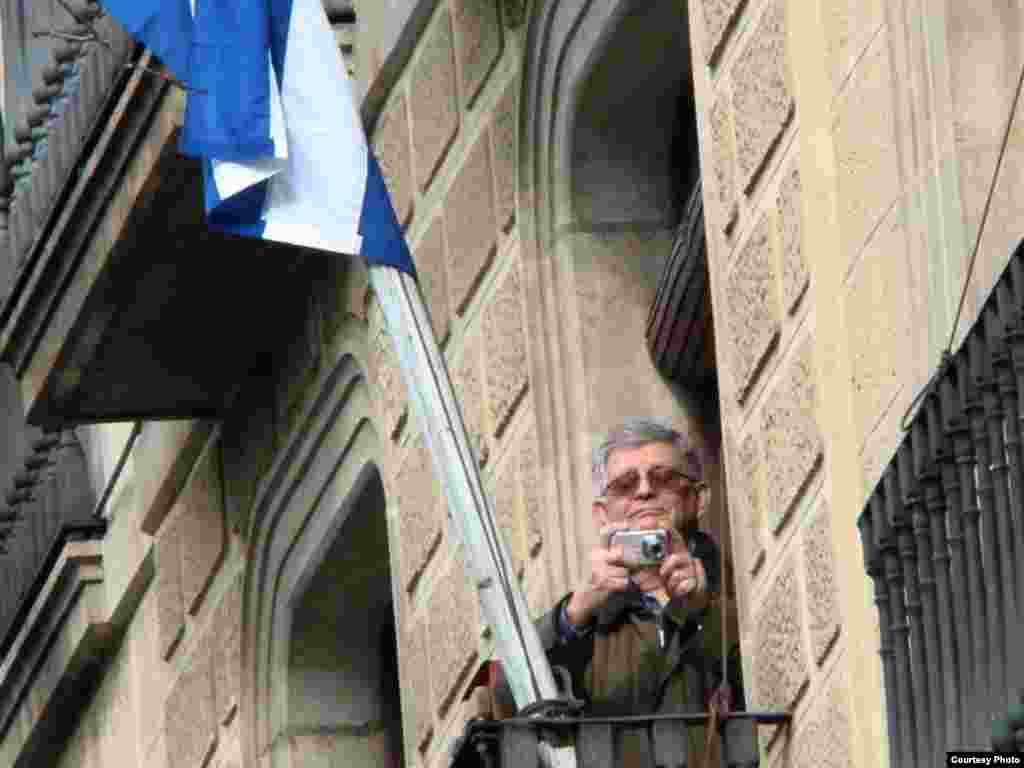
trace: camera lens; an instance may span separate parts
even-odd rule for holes
[[[664,547],[661,541],[655,538],[651,538],[643,540],[642,545],[643,554],[646,559],[653,560],[659,560],[664,558]]]

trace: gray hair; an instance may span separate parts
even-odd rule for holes
[[[638,447],[654,443],[672,443],[677,449],[682,459],[681,470],[698,481],[703,479],[702,464],[699,452],[692,439],[663,422],[655,419],[633,418],[612,429],[604,440],[594,451],[592,457],[592,474],[595,496],[602,496],[608,481],[607,465],[610,454],[616,449]]]

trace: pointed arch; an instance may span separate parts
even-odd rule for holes
[[[350,755],[364,748],[371,765],[391,765],[385,752],[394,741],[382,724],[389,718],[367,716],[383,704],[373,698],[388,688],[377,681],[352,678],[353,663],[345,654],[362,656],[370,649],[394,654],[391,571],[396,560],[388,523],[382,467],[386,466],[381,442],[373,421],[374,411],[362,367],[352,355],[345,355],[321,382],[320,393],[264,478],[254,504],[248,534],[249,553],[244,588],[242,702],[244,764],[257,764],[266,754],[275,768],[302,764],[303,739],[315,745],[326,734]],[[310,616],[322,608],[324,590],[337,592],[337,611],[347,609],[381,625],[372,638],[349,636],[339,630],[338,648],[323,650],[324,633],[318,633]],[[379,557],[372,563],[378,588],[374,589],[332,566],[359,548],[355,539],[379,543]],[[397,675],[394,659],[386,659],[376,672]],[[343,622],[334,614],[334,627],[344,629],[370,626]],[[329,689],[338,682],[347,696],[331,698]],[[364,695],[350,692],[361,684]]]
[[[548,520],[548,540],[562,549],[551,568],[556,589],[568,588],[576,579],[590,541],[571,532],[589,531],[590,485],[587,457],[593,440],[613,422],[633,415],[659,415],[699,429],[700,409],[670,389],[654,369],[644,345],[644,326],[680,213],[682,173],[675,150],[682,131],[695,131],[694,120],[679,122],[681,104],[693,109],[689,29],[685,3],[651,3],[640,0],[537,0],[527,25],[519,108],[518,179],[519,228],[529,324],[539,330],[529,352],[537,422],[546,426],[539,434],[541,459],[552,513]]]

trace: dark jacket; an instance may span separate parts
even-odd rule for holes
[[[720,666],[720,613],[714,605],[696,615],[668,615],[663,618],[666,630],[665,648],[659,644],[657,620],[645,611],[639,610],[637,593],[615,593],[595,616],[589,633],[564,643],[559,636],[558,619],[568,594],[536,622],[540,639],[552,665],[564,668],[572,682],[572,695],[584,702],[586,713],[594,715],[630,715],[705,711],[709,694],[719,682],[716,673]],[[696,532],[691,535],[691,550],[703,561],[711,593],[718,593],[720,585],[719,551],[713,540],[704,533]]]
[[[536,622],[539,635],[553,667],[565,669],[573,690],[562,692],[583,701],[585,715],[596,716],[697,713],[706,711],[710,695],[718,685],[721,666],[721,613],[714,601],[708,608],[694,615],[667,615],[661,618],[666,631],[664,646],[659,640],[657,619],[639,605],[639,593],[613,593],[584,635],[564,642],[559,633],[558,618],[568,594]],[[654,764],[647,732],[642,729],[622,730],[617,751],[622,768],[648,768]],[[720,552],[712,539],[699,531],[690,536],[690,550],[703,561],[710,591],[718,595],[721,584]],[[706,729],[702,726],[690,726],[679,749],[685,748],[689,757],[679,756],[684,763],[695,766],[704,764]]]

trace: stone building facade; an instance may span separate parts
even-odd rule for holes
[[[716,504],[708,522],[731,559],[730,601],[751,709],[792,710],[790,727],[761,730],[762,765],[875,765],[888,759],[879,631],[855,520],[901,439],[900,418],[934,370],[950,333],[1024,50],[1024,9],[996,0],[965,3],[912,0],[593,0],[393,0],[375,3],[326,2],[357,80],[363,115],[416,261],[424,297],[531,610],[537,614],[579,581],[592,538],[588,452],[605,429],[629,416],[665,417],[701,436]],[[205,260],[235,259],[210,293],[230,306],[246,356],[225,374],[212,401],[194,394],[188,383],[218,357],[186,354],[224,319],[214,313],[180,333],[162,330],[159,311],[131,328],[123,275],[152,304],[160,294],[139,275],[163,229],[139,212],[188,192],[195,170],[173,151],[184,95],[132,75],[115,83],[108,120],[78,152],[81,167],[51,204],[72,221],[89,206],[75,185],[110,181],[106,202],[75,242],[84,255],[58,279],[35,255],[72,247],[57,213],[24,230],[25,192],[5,193],[8,296],[0,340],[14,401],[34,424],[74,436],[106,526],[102,534],[64,540],[9,632],[0,666],[0,763],[10,766],[280,768],[284,766],[401,765],[442,768],[475,705],[469,693],[492,647],[364,266],[308,253],[253,298],[239,272],[282,255],[253,242],[219,251],[199,235],[170,248],[206,243]],[[666,379],[652,364],[644,332],[687,195],[689,167],[701,170],[718,391],[710,398]],[[1024,176],[1024,139],[1019,122],[1012,135],[956,335],[961,340],[1021,238],[1017,187]],[[120,333],[166,351],[160,382],[135,371]],[[84,391],[112,370],[124,408]],[[175,228],[201,231],[197,211],[174,209]],[[130,130],[133,141],[103,144],[104,131]],[[46,311],[32,309],[48,284]]]

